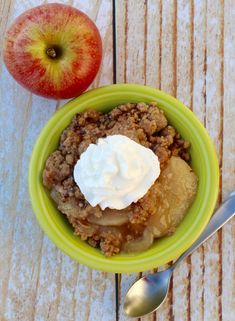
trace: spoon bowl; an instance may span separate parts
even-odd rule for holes
[[[173,271],[170,267],[169,269],[159,272],[155,274],[151,274],[140,279],[130,288],[126,296],[124,304],[124,310],[127,315],[133,317],[139,317],[140,315],[144,315],[148,313],[152,312],[163,303],[167,295],[170,281]]]

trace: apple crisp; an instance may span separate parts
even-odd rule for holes
[[[194,200],[197,189],[197,178],[189,165],[190,155],[188,151],[190,143],[182,138],[175,128],[170,125],[163,111],[154,103],[126,103],[115,108],[106,115],[92,109],[75,115],[71,123],[63,132],[60,138],[58,149],[51,154],[47,159],[43,173],[43,183],[48,189],[59,210],[66,215],[74,230],[75,234],[80,236],[82,240],[86,240],[91,246],[100,248],[106,256],[112,256],[122,251],[131,253],[144,250],[150,247],[154,239],[174,233],[177,226],[181,221]],[[123,135],[152,150],[158,157],[161,169],[161,174],[143,197],[136,202],[121,210],[107,208],[103,210],[98,205],[93,207],[87,202],[73,178],[73,169],[80,156],[91,143],[96,143],[99,138],[103,138],[110,135]]]

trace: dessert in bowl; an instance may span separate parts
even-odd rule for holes
[[[93,268],[114,272],[132,272],[150,269],[170,261],[182,253],[199,235],[207,223],[214,209],[218,191],[218,164],[213,146],[206,131],[192,112],[174,98],[152,88],[135,85],[113,85],[93,90],[73,100],[55,114],[44,128],[37,141],[32,156],[29,174],[29,186],[33,207],[40,224],[46,233],[58,247],[73,258]],[[116,198],[115,193],[110,192],[111,198],[104,199],[105,194],[100,193],[103,182],[97,182],[98,176],[90,180],[90,190],[81,184],[87,176],[76,179],[75,171],[77,164],[84,174],[89,157],[83,157],[87,161],[82,164],[82,157],[93,147],[93,155],[100,144],[104,146],[108,145],[107,140],[112,139],[110,146],[115,146],[122,137],[150,151],[159,163],[160,175],[152,178],[152,181],[144,180],[134,172],[134,177],[140,177],[141,184],[136,184],[139,188],[120,194],[121,198]],[[168,197],[170,189],[170,195],[184,195],[179,207],[174,197]],[[99,172],[103,172],[102,165],[102,156],[100,162],[92,163],[87,167],[98,166]],[[119,153],[129,165],[128,152]],[[104,169],[113,169],[109,156],[109,160]],[[138,165],[144,171],[145,166],[136,164],[131,167],[138,171]],[[126,183],[119,180],[123,192]],[[134,157],[134,162],[138,161],[142,157]],[[98,196],[94,191],[97,184]],[[143,160],[147,167],[148,159]],[[168,203],[164,208],[164,199]],[[131,155],[136,152],[133,147]],[[132,198],[124,196],[131,194]],[[154,168],[158,167],[156,161]],[[153,100],[158,105],[152,104]]]
[[[188,150],[190,143],[182,139],[180,135],[173,126],[169,125],[164,113],[155,103],[148,104],[140,102],[123,104],[116,107],[109,112],[104,114],[92,109],[76,114],[73,118],[71,123],[61,134],[59,146],[47,159],[43,173],[43,184],[49,191],[59,210],[66,215],[74,230],[77,235],[94,247],[100,248],[104,255],[111,256],[121,252],[133,253],[146,250],[151,246],[155,238],[173,234],[177,226],[183,218],[195,197],[197,189],[197,177],[189,165],[190,157]]]

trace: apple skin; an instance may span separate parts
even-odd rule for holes
[[[48,98],[61,99],[65,99],[77,96],[87,89],[94,79],[100,67],[102,56],[102,44],[100,35],[96,26],[93,22],[87,15],[75,8],[68,5],[54,3],[50,3],[35,7],[25,12],[17,18],[6,34],[3,57],[7,69],[17,82],[30,91],[34,93]]]

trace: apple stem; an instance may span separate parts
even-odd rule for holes
[[[57,55],[55,49],[53,48],[48,48],[46,52],[47,55],[51,58],[56,58]]]

